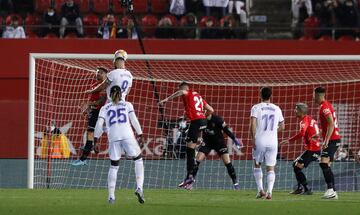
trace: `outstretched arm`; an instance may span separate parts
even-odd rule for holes
[[[187,94],[187,91],[185,90],[180,90],[176,92],[171,95],[158,103],[160,105],[161,105],[167,102],[168,101],[169,101],[177,97]]]
[[[84,93],[88,93],[88,94],[102,91],[102,90],[106,89],[106,88],[109,84],[109,82],[107,78],[106,80],[105,80],[100,84],[94,88],[90,90],[88,90]]]

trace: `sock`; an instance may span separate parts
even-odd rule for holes
[[[144,172],[143,159],[141,158],[137,160],[135,160],[135,172],[136,178],[137,188],[141,188],[139,189],[143,190],[144,175]]]
[[[119,167],[120,166],[113,166],[111,165],[109,169],[108,176],[108,186],[109,198],[115,199],[115,192],[117,176],[118,171]]]
[[[233,184],[237,183],[237,179],[236,175],[235,170],[231,162],[225,165],[227,169],[229,175],[232,180]]]
[[[268,188],[267,192],[271,194],[272,192],[275,180],[275,172],[273,171],[268,171],[267,174],[267,190]]]
[[[263,177],[262,169],[260,168],[254,168],[254,175],[257,186],[258,191],[262,191],[263,189],[263,183],[262,179]]]
[[[200,162],[196,160],[196,165],[194,165],[192,173],[192,176],[195,178],[199,169]]]
[[[294,168],[294,172],[299,185],[301,184],[304,188],[305,192],[306,191],[308,190],[306,178],[305,174],[301,171],[303,170],[298,167],[296,165]]]
[[[187,162],[187,177],[185,178],[190,178],[188,177],[192,174],[195,163],[195,149],[193,149],[188,147],[186,148]]]
[[[330,189],[334,189],[335,191],[334,184],[334,177],[333,173],[331,169],[328,165],[329,164],[324,163],[320,163],[320,166],[322,169],[325,180],[325,181],[327,184],[327,188]]]
[[[82,149],[82,154],[80,158],[81,161],[85,161],[90,153],[92,149],[93,143],[93,141],[87,140],[85,146],[83,151]]]

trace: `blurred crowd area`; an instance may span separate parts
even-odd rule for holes
[[[266,4],[276,6],[276,0],[142,0],[130,0],[134,6],[135,21],[132,19],[121,5],[120,0],[0,0],[0,32],[3,38],[87,38],[114,39],[118,38],[137,39],[139,35],[135,28],[135,22],[139,24],[140,34],[145,38],[188,39],[262,39],[264,32],[272,38],[278,39],[327,40],[354,40],[359,38],[359,6],[360,0],[280,0],[285,3],[279,9],[281,13],[273,12],[273,16],[282,16],[286,19],[280,23],[272,23],[270,16],[272,8],[267,9]],[[280,32],[287,36],[276,36]],[[264,9],[260,11],[261,3]],[[272,29],[274,25],[278,26]]]

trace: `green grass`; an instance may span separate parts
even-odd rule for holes
[[[284,192],[274,192],[272,201],[260,199],[256,200],[254,191],[245,191],[199,190],[188,191],[184,190],[145,190],[146,203],[142,205],[139,204],[132,190],[118,190],[116,203],[112,205],[107,204],[107,189],[94,190],[90,189],[83,190],[79,189],[73,190],[37,190],[15,189],[0,189],[0,215],[25,215],[29,214],[40,215],[82,215],[91,215],[95,214],[104,215],[129,215],[133,214],[142,215],[160,215],[164,214],[173,215],[184,214],[188,215],[193,214],[219,215],[236,214],[248,215],[255,214],[261,214],[265,215],[274,214],[278,215],[287,214],[295,215],[322,214],[330,215],[331,214],[341,215],[360,214],[360,192],[339,193],[339,200],[324,200],[320,199],[321,193],[316,193],[312,196],[291,196]]]

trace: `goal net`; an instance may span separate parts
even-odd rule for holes
[[[240,151],[233,146],[231,139],[227,140],[230,155],[242,189],[255,189],[249,125],[251,106],[259,102],[259,91],[261,86],[270,86],[273,90],[272,102],[280,106],[285,118],[286,130],[278,135],[280,140],[287,138],[297,133],[299,122],[294,113],[294,105],[298,102],[304,102],[309,105],[310,115],[316,119],[318,115],[318,108],[313,101],[313,89],[318,86],[326,86],[328,100],[333,104],[337,115],[342,139],[333,167],[337,188],[341,191],[352,191],[359,190],[360,180],[358,160],[360,147],[360,97],[358,93],[360,89],[360,56],[210,56],[178,55],[129,55],[126,67],[134,76],[133,86],[127,98],[133,104],[143,129],[146,142],[142,150],[145,168],[145,188],[156,188],[173,189],[184,178],[186,168],[184,135],[186,135],[182,126],[183,105],[180,98],[166,104],[162,114],[158,109],[155,89],[159,94],[160,98],[164,98],[173,93],[180,82],[185,81],[191,84],[191,88],[200,93],[214,109],[216,113],[224,118],[238,138],[242,140],[244,146]],[[78,158],[86,137],[87,118],[82,113],[79,106],[89,98],[83,92],[90,88],[95,79],[94,69],[99,66],[112,69],[112,55],[64,54],[31,54],[30,60],[29,176],[28,181],[29,188],[93,188],[106,187],[108,170],[110,163],[108,159],[106,134],[101,139],[101,154],[90,154],[88,166],[74,167],[69,163]],[[200,166],[195,188],[212,189],[231,189],[232,184],[225,167],[217,155],[213,151]],[[303,152],[304,148],[301,140],[284,146],[279,147],[275,189],[290,190],[296,183],[292,168],[292,161]],[[122,188],[135,188],[134,163],[125,156],[121,159],[117,185]],[[305,171],[310,185],[315,190],[325,190],[325,184],[322,173],[317,163],[313,162]]]

